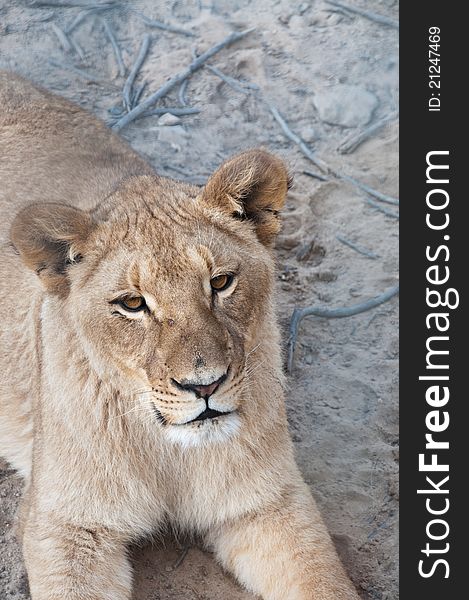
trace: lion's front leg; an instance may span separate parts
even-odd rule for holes
[[[358,595],[344,571],[313,499],[306,485],[302,482],[285,492],[281,500],[274,505],[269,505],[264,510],[216,528],[209,533],[208,540],[222,564],[237,577],[242,584],[265,600],[358,600]]]
[[[129,600],[131,593],[131,568],[127,558],[125,544],[114,534],[105,528],[95,527],[86,528],[74,526],[56,521],[52,518],[29,518],[24,528],[23,541],[23,550],[29,581],[32,600]]]

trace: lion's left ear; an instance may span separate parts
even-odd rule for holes
[[[67,294],[69,286],[67,275],[67,269],[68,265],[79,260],[81,249],[93,226],[90,214],[65,204],[44,202],[30,205],[20,211],[16,216],[12,224],[10,232],[10,239],[25,265],[36,273],[47,291],[63,296]]]
[[[246,219],[253,223],[259,240],[266,246],[271,245],[280,228],[279,212],[284,206],[286,194],[291,183],[286,167],[280,159],[264,150],[254,149],[240,154],[222,164],[216,172],[211,176],[202,192],[202,201],[209,205],[227,212],[237,218]]]

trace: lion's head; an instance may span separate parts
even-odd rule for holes
[[[102,379],[139,400],[170,438],[185,443],[222,439],[239,429],[248,398],[249,354],[255,352],[262,325],[271,314],[270,298],[273,281],[273,264],[270,247],[279,228],[278,212],[283,206],[289,181],[285,167],[279,159],[262,150],[251,150],[223,163],[202,189],[155,176],[140,176],[129,179],[89,213],[64,204],[34,204],[20,212],[12,225],[11,238],[26,265],[37,273],[46,291],[49,314],[53,311],[72,327],[92,368]]]

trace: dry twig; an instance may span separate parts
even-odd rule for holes
[[[330,170],[327,164],[323,161],[315,156],[315,154],[311,151],[300,137],[292,131],[286,122],[275,107],[269,103],[267,103],[272,114],[282,129],[287,138],[297,144],[304,155],[320,169],[326,173]]]
[[[343,318],[353,316],[372,309],[386,302],[399,293],[399,286],[395,286],[384,293],[365,302],[348,307],[332,309],[325,307],[308,307],[300,309],[294,309],[291,319],[289,333],[288,349],[287,370],[290,374],[293,366],[293,358],[298,332],[299,325],[302,319],[308,316],[315,316],[323,318]]]
[[[397,117],[397,113],[393,113],[376,122],[364,130],[356,134],[351,135],[339,145],[338,150],[340,153],[345,154],[351,153],[372,135],[381,129],[392,121]]]
[[[132,95],[131,102],[131,104],[132,108],[137,105],[140,100],[140,98],[148,82],[144,81],[138,87]]]
[[[398,220],[399,218],[399,214],[380,205],[369,198],[367,198],[367,204],[368,204],[374,208],[385,214]]]
[[[315,178],[321,181],[328,181],[328,179],[322,175],[312,171],[308,170],[303,170],[303,174],[304,174],[310,177]]]
[[[80,60],[84,60],[84,55],[83,51],[77,42],[72,39],[68,34],[69,33],[68,28],[64,31],[58,26],[54,23],[51,23],[51,27],[53,31],[57,37],[62,48],[66,52],[70,52],[73,50],[76,52],[80,59]]]
[[[188,553],[190,549],[190,547],[189,546],[185,546],[177,559],[172,566],[172,569],[175,570],[182,564]]]
[[[51,0],[33,0],[29,5],[30,7],[45,8],[53,7],[64,8],[73,8],[98,9],[104,9],[116,7],[117,3],[112,1],[112,0],[101,3],[90,2],[89,0],[73,0],[69,1]]]
[[[333,6],[338,7],[347,11],[351,13],[354,13],[377,23],[398,29],[399,29],[399,23],[395,20],[385,16],[369,11],[364,10],[357,7],[353,6],[334,0],[324,0],[329,4]]]
[[[370,195],[385,203],[397,206],[399,205],[399,200],[375,190],[369,186],[347,175],[338,172],[331,170],[338,178],[350,183],[356,187],[364,191]]]
[[[151,109],[143,115],[145,117],[155,115],[162,115],[167,113],[171,114],[175,116],[182,116],[201,113],[200,109],[193,107],[161,107],[159,108]]]
[[[399,201],[374,189],[367,185],[347,175],[341,173],[329,165],[310,150],[302,138],[293,132],[275,107],[267,103],[272,114],[281,127],[286,137],[298,145],[300,149],[306,157],[323,171],[328,172],[339,179],[350,183],[369,194],[384,202],[395,205],[399,205]],[[316,176],[314,173],[310,176]]]
[[[98,12],[102,11],[107,10],[114,7],[113,5],[105,5],[101,6],[95,5],[94,7],[83,10],[79,12],[76,16],[69,24],[65,29],[65,33],[69,34],[75,29],[89,16]]]
[[[176,33],[192,37],[196,36],[194,33],[181,27],[176,26],[169,24],[164,23],[147,17],[138,11],[136,10],[132,10],[144,23],[150,27],[156,28],[173,33]]]
[[[151,36],[146,33],[142,42],[139,52],[126,81],[123,90],[123,98],[124,106],[127,111],[132,111],[132,106],[131,95],[133,84],[136,78],[147,55],[151,41]]]
[[[79,44],[70,36],[69,35],[69,39],[72,46],[75,52],[76,52],[82,62],[85,58],[85,55],[83,50]]]
[[[105,86],[109,88],[116,89],[114,85],[84,70],[69,64],[62,63],[53,59],[49,59],[48,61],[50,65],[63,70],[72,72],[84,79],[91,82],[99,84]]]
[[[121,52],[113,31],[109,23],[104,17],[100,19],[104,27],[105,32],[112,46],[116,60],[118,68],[119,76],[124,77],[126,71]]]
[[[358,245],[343,237],[337,234],[336,239],[340,242],[354,250],[360,254],[365,256],[371,259],[376,259],[380,257],[378,255],[368,250],[362,246]]]
[[[66,52],[71,52],[73,48],[71,43],[67,35],[59,26],[54,23],[51,23],[50,26],[52,30],[56,36],[62,48]]]
[[[189,81],[187,78],[186,80],[184,80],[180,86],[178,93],[178,99],[179,101],[182,106],[187,106],[187,102],[185,96],[185,95]]]
[[[233,32],[222,41],[211,48],[193,60],[187,68],[174,76],[168,81],[158,90],[134,108],[126,115],[119,120],[113,127],[114,131],[118,131],[131,122],[143,114],[159,100],[169,93],[174,88],[203,66],[205,62],[222,49],[241,39],[253,31],[255,29],[251,29],[241,32]]]
[[[210,65],[206,65],[207,70],[208,69],[233,89],[240,92],[244,94],[248,94],[249,90],[245,89],[239,81],[231,77],[226,75],[216,67]]]

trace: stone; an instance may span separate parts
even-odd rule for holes
[[[321,136],[319,136],[317,131],[311,126],[304,126],[300,131],[300,136],[305,142],[310,143],[311,143],[317,140]]]
[[[170,144],[174,150],[179,151],[184,144],[186,140],[188,134],[181,125],[177,125],[170,127],[158,127],[158,141],[165,143]]]
[[[357,127],[366,125],[370,120],[379,103],[377,97],[370,92],[357,86],[345,84],[338,84],[317,92],[313,98],[313,102],[317,110],[321,120],[332,125],[339,125],[345,127]]]
[[[173,115],[170,113],[164,113],[158,120],[158,125],[163,126],[173,126],[178,125],[181,123],[181,119],[177,116]]]
[[[308,25],[303,17],[299,15],[293,15],[290,19],[288,24],[290,29],[294,31],[295,32],[299,32],[303,30]]]

